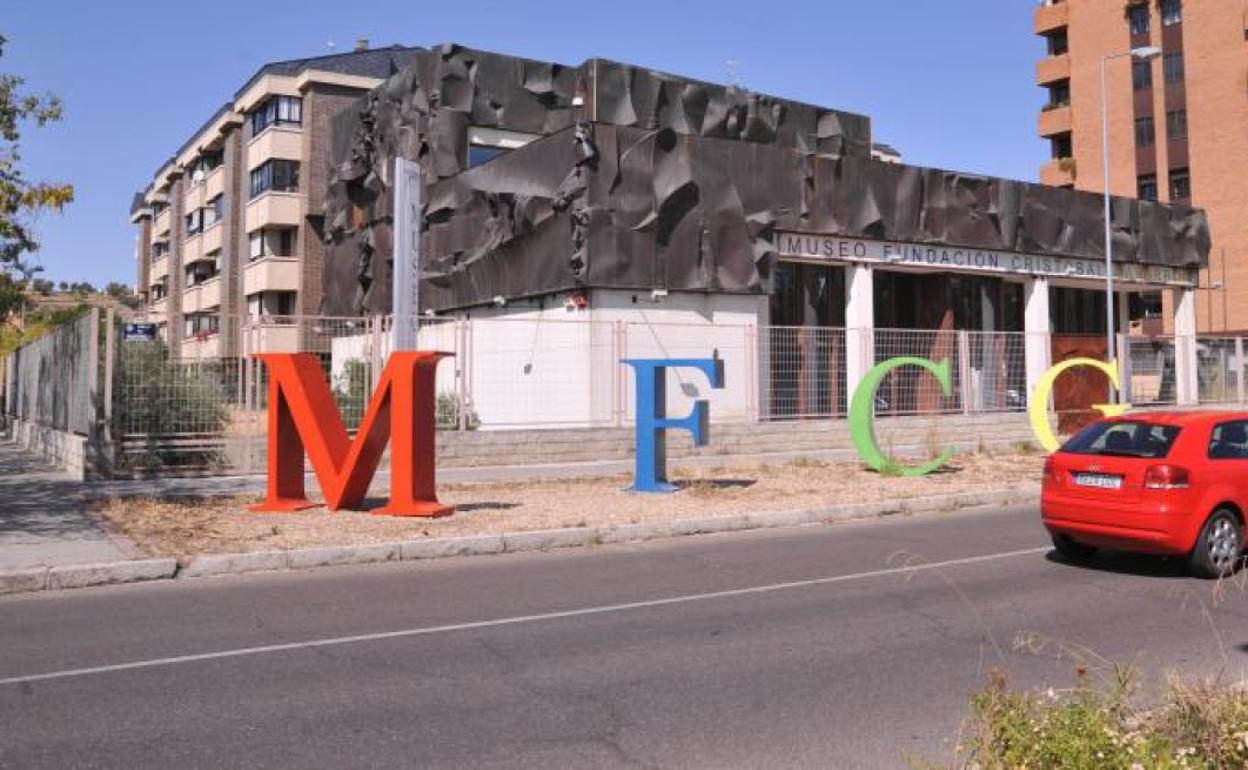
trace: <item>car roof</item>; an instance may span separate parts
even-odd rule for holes
[[[1212,423],[1233,420],[1248,420],[1248,411],[1187,409],[1185,410],[1148,410],[1130,411],[1120,416],[1108,419],[1112,421],[1145,421],[1153,423],[1176,425],[1180,426]]]

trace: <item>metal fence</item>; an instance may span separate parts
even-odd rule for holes
[[[361,422],[388,357],[397,344],[453,354],[439,365],[435,395],[438,426],[444,430],[504,430],[553,427],[628,426],[634,418],[635,384],[627,359],[716,357],[724,362],[725,383],[714,389],[698,371],[675,369],[668,374],[666,398],[671,414],[685,413],[695,399],[709,399],[713,421],[777,421],[844,417],[850,402],[849,382],[880,361],[904,355],[949,362],[949,390],[944,390],[934,375],[913,366],[895,370],[877,388],[874,405],[877,415],[1015,413],[1028,407],[1026,333],[756,326],[749,324],[647,322],[643,320],[582,321],[545,318],[401,319],[383,318],[247,317],[222,326],[236,331],[230,346],[218,335],[187,337],[171,348],[165,341],[122,342],[116,325],[93,335],[90,318],[58,330],[3,360],[5,413],[72,432],[89,433],[94,424],[114,448],[115,464],[120,470],[257,471],[264,467],[267,436],[268,371],[253,355],[266,352],[305,352],[317,355],[346,429],[354,430]],[[1169,337],[1127,337],[1122,350],[1125,395],[1138,406],[1176,403],[1176,341]],[[1243,339],[1201,337],[1196,343],[1200,403],[1245,403]],[[1063,377],[1103,376],[1078,369]]]

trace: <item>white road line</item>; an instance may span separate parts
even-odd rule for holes
[[[707,600],[744,596],[855,581],[884,576],[908,574],[1037,554],[1052,550],[1046,546],[931,563],[927,563],[835,576],[647,600],[488,620],[356,635],[323,638],[305,641],[225,650],[34,674],[0,679],[0,686],[71,678],[122,671],[169,666],[204,661],[428,635],[579,617],[674,605]]]

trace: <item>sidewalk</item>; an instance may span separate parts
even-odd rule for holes
[[[65,473],[51,469],[7,440],[0,440],[0,571],[123,560],[137,557],[138,553],[129,547],[125,540],[111,535],[84,509],[87,492],[83,484]]]

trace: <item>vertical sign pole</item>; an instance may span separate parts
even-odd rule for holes
[[[393,350],[398,351],[415,350],[417,346],[416,331],[419,325],[420,237],[422,214],[422,178],[419,164],[396,156],[393,174],[394,186],[394,217],[392,278]]]

